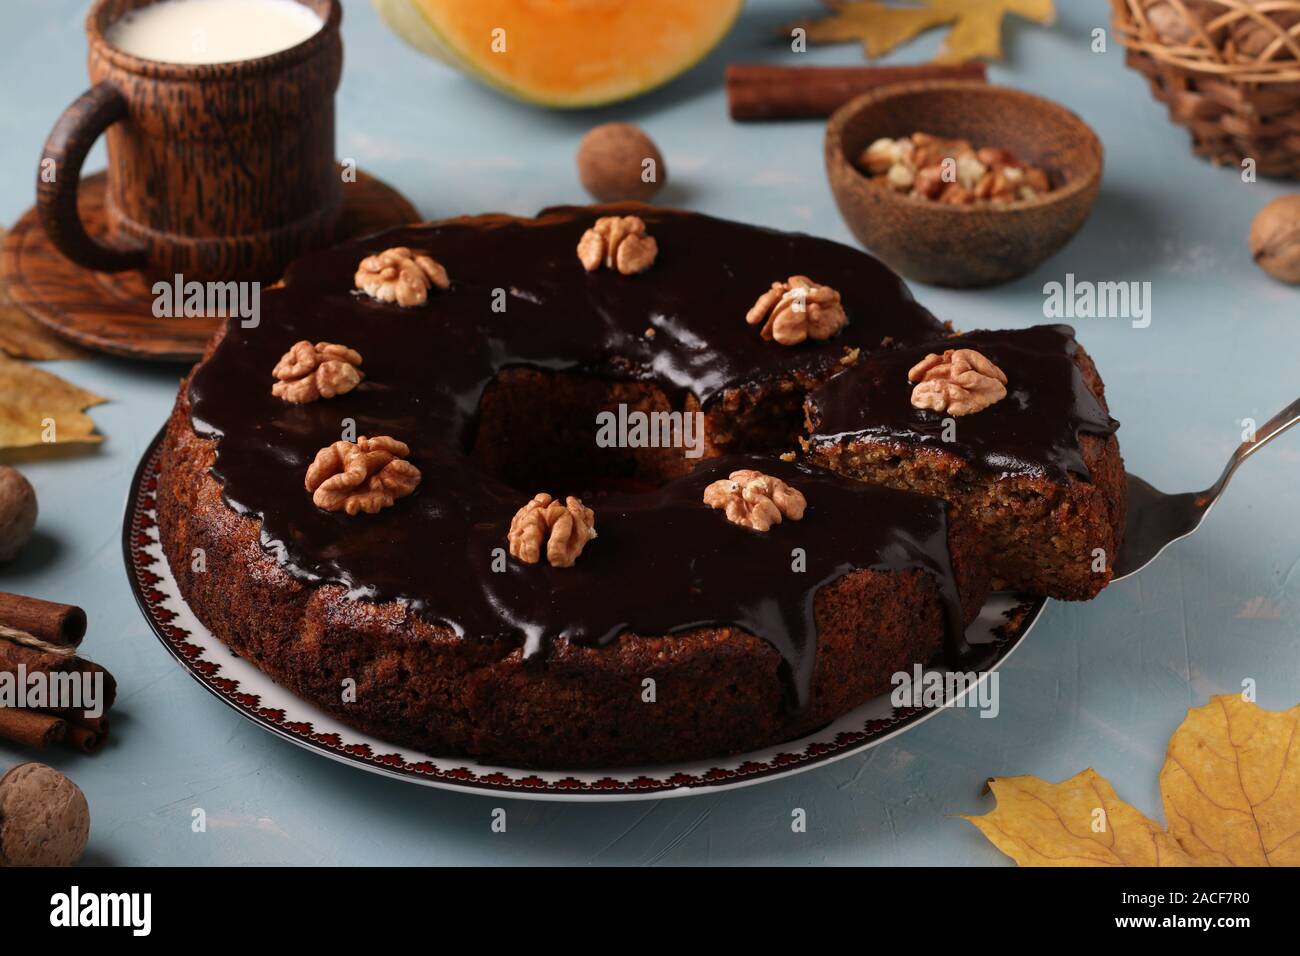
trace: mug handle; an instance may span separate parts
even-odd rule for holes
[[[53,128],[42,152],[42,169],[37,178],[37,213],[47,237],[66,258],[86,268],[109,272],[140,268],[147,264],[143,245],[107,244],[89,236],[80,217],[77,204],[83,162],[92,145],[111,125],[127,116],[127,101],[111,83],[99,82],[84,93],[66,109]],[[54,176],[49,180],[42,174],[47,160],[54,162]]]

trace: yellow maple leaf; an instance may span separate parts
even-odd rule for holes
[[[983,816],[963,816],[979,828],[996,847],[1023,866],[1156,866],[1189,865],[1192,861],[1162,827],[1118,798],[1110,783],[1090,768],[1059,784],[1052,784],[1030,775],[989,780],[989,787],[997,799],[997,808]]]
[[[1031,776],[990,779],[989,787],[997,799],[996,809],[982,816],[966,816],[997,848],[1023,866],[1113,866],[1300,865],[1300,705],[1284,712],[1267,712],[1235,695],[1223,695],[1190,712],[1170,740],[1160,782],[1169,829],[1164,828],[1118,798],[1110,783],[1090,768],[1056,785]]]
[[[1188,717],[1170,740],[1166,761],[1159,777],[1169,830],[1198,865],[1273,866],[1300,866],[1300,705],[1283,712],[1267,712],[1233,694],[1212,698],[1210,705],[1189,711]]]
[[[102,403],[105,399],[25,362],[16,361],[0,353],[0,451],[22,449],[38,449],[53,444],[61,445],[100,442],[102,437],[94,433],[94,421],[84,413],[84,409]]]
[[[808,41],[827,43],[851,41],[861,41],[869,58],[875,58],[883,55],[928,29],[950,24],[951,28],[935,63],[963,63],[977,58],[1002,59],[1001,24],[1006,14],[1013,14],[1047,25],[1055,20],[1054,0],[924,0],[899,6],[871,0],[824,0],[833,13],[824,18],[790,25],[805,30]]]

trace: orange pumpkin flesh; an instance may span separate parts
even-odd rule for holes
[[[553,106],[574,107],[595,105],[631,97],[662,84],[702,59],[725,36],[744,0],[386,0],[380,5],[414,4],[433,33],[423,43],[409,37],[419,47],[437,46],[445,57],[486,82],[523,99]]]

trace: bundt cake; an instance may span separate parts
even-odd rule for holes
[[[552,208],[531,219],[492,214],[397,230],[300,258],[264,297],[255,327],[231,320],[181,387],[164,439],[158,500],[161,543],[185,600],[208,629],[278,682],[362,730],[419,749],[529,767],[619,766],[724,755],[798,737],[889,689],[893,674],[936,659],[979,667],[961,633],[988,595],[989,536],[1000,533],[1020,550],[995,566],[1006,581],[1032,558],[1034,536],[1051,526],[1038,507],[1026,536],[988,520],[986,500],[972,504],[933,482],[918,493],[884,461],[868,466],[860,430],[832,417],[822,392],[884,360],[948,347],[952,331],[915,302],[897,277],[865,253],[832,242],[676,211],[625,206]],[[1119,458],[1108,431],[1099,455],[1034,474],[1073,502]],[[960,425],[964,460],[988,464],[997,435],[977,439]],[[979,342],[1020,377],[1020,364],[995,341]],[[1082,442],[1114,426],[1079,418]],[[845,429],[803,438],[805,419]],[[1101,387],[1080,351],[1069,351],[1090,386]],[[1047,453],[1023,446],[1023,464],[1033,472]],[[1042,542],[1048,562],[1070,543]]]

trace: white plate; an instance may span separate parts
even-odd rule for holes
[[[139,605],[160,641],[192,676],[217,697],[255,723],[307,749],[367,771],[433,787],[519,798],[597,802],[675,797],[741,787],[791,775],[859,753],[928,719],[943,707],[894,707],[883,694],[812,734],[784,744],[730,757],[668,765],[600,770],[522,770],[456,757],[439,757],[400,747],[357,731],[285,689],[231,651],[202,625],[181,597],[159,542],[155,506],[161,432],[141,459],[129,493],[123,532],[124,553],[129,579]],[[1005,660],[1038,620],[1047,598],[999,593],[992,596],[966,634],[969,643],[997,645],[994,658],[975,682],[953,690],[941,706],[954,706]]]

